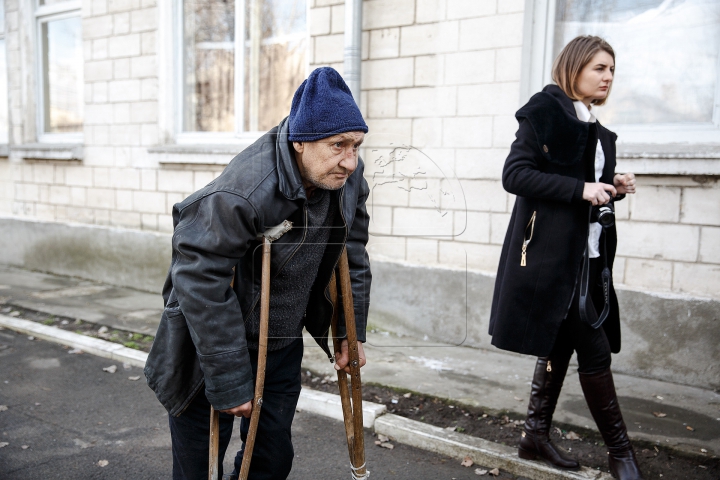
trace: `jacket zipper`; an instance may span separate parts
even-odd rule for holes
[[[524,235],[522,249],[520,266],[526,266],[526,254],[527,248],[534,235],[534,229],[536,217],[536,211],[534,211],[526,227]],[[529,239],[527,236],[528,227],[530,230],[530,234]]]
[[[551,360],[548,360],[547,363],[546,371],[548,372],[552,372]]]

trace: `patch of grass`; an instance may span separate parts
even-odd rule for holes
[[[154,337],[147,335],[142,339],[145,342],[152,342],[154,341]]]
[[[51,318],[49,318],[41,322],[45,325],[51,325],[55,323],[53,319]]]
[[[139,345],[134,341],[127,341],[129,342],[125,342],[122,344],[126,347],[138,350],[140,350],[140,345]]]
[[[136,341],[140,341],[143,339],[143,335],[138,333],[133,333],[131,337],[132,340]]]

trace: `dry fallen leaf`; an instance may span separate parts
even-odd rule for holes
[[[462,466],[467,467],[471,467],[474,463],[470,457],[468,456],[467,455],[461,463]]]
[[[29,445],[23,445],[20,447],[24,450],[28,449],[29,447]]]
[[[700,449],[701,453],[707,453],[707,450],[704,448],[702,448]]]
[[[688,425],[687,427],[686,425],[686,429],[690,431],[694,431],[695,429],[692,427]]]
[[[474,472],[475,474],[480,476],[485,475],[488,473],[488,470],[477,468]]]
[[[571,431],[566,434],[565,438],[569,440],[579,440],[582,438],[574,432],[572,431]]]
[[[389,437],[386,436],[381,434],[378,434],[378,440],[382,443],[387,442],[389,441]]]
[[[28,336],[28,338],[27,336],[28,340],[32,341],[36,339],[35,338],[34,336]]]
[[[412,395],[412,393],[410,392],[407,393],[402,396],[405,398],[410,398]]]
[[[140,376],[131,376],[127,378],[132,381],[136,381],[140,379]]]
[[[101,460],[97,462],[100,467],[104,467],[108,465],[110,463],[106,460]]]
[[[0,442],[0,448],[2,448],[10,444],[7,442]]]
[[[394,445],[388,442],[384,442],[380,444],[380,447],[386,448],[391,450],[394,449]]]
[[[70,350],[69,349],[68,354],[82,354],[83,352],[82,350],[77,348],[74,348]]]
[[[662,418],[666,417],[667,415],[666,413],[658,412],[652,412],[655,417]]]
[[[0,412],[5,411],[9,410],[7,409],[9,408],[5,405],[0,405]]]
[[[495,468],[491,470],[490,469],[489,474],[494,476],[498,476],[499,474],[500,473],[498,468]]]
[[[658,395],[656,395],[656,398],[659,400],[664,400],[664,398],[662,396]]]
[[[103,371],[110,373],[115,373],[117,370],[117,366],[115,365],[111,365],[111,366],[103,368]]]
[[[382,442],[378,440],[377,440],[373,443],[378,446],[381,445]]]

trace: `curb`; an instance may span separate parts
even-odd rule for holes
[[[363,419],[364,427],[387,436],[400,443],[462,460],[467,456],[480,465],[500,468],[513,474],[537,480],[567,479],[572,480],[613,480],[609,474],[585,467],[577,471],[558,470],[540,462],[518,459],[516,449],[476,437],[455,432],[388,413],[385,405],[363,401]],[[80,349],[91,354],[129,364],[140,368],[144,367],[148,354],[107,341],[89,337],[31,321],[0,315],[0,326],[48,341]],[[301,391],[297,409],[341,421],[343,420],[340,396],[304,388]]]

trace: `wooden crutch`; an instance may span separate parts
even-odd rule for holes
[[[292,228],[292,223],[287,220],[257,236],[262,239],[262,255],[259,344],[255,391],[249,429],[245,444],[239,480],[247,480],[256,436],[258,423],[263,401],[263,393],[266,367],[270,300],[270,277],[271,243],[279,238]],[[218,480],[219,470],[218,460],[219,454],[219,413],[211,405],[209,464],[208,476],[209,480]]]
[[[337,371],[339,387],[353,480],[363,480],[369,478],[369,472],[366,468],[365,461],[361,379],[356,327],[355,322],[353,297],[346,249],[344,249],[337,268],[330,280],[329,291],[334,307],[331,323],[334,348],[335,352],[341,351],[340,347],[341,341],[337,332],[337,326],[339,311],[337,282],[339,281],[347,335],[350,373],[350,390],[348,390],[347,374],[342,370]]]

